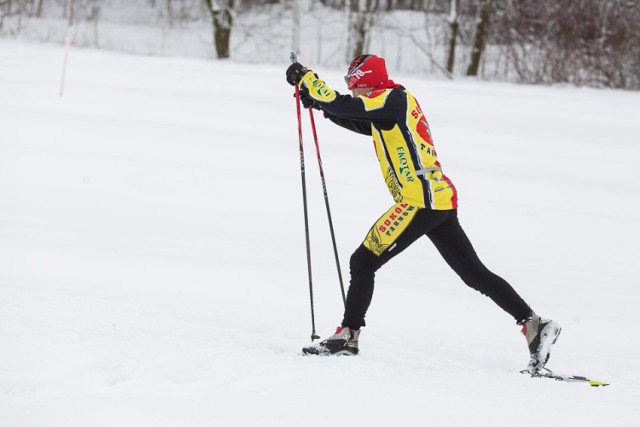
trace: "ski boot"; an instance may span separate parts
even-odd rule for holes
[[[335,334],[317,344],[302,348],[303,355],[318,355],[327,356],[334,355],[339,356],[343,355],[348,356],[354,356],[358,354],[358,341],[360,330],[353,330],[348,327],[337,327]]]
[[[534,374],[544,368],[549,359],[552,347],[555,343],[561,331],[561,327],[558,322],[551,320],[541,318],[533,312],[531,316],[517,323],[522,326],[522,332],[526,338],[530,354],[530,360],[527,368],[528,372]]]

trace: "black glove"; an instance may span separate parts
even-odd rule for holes
[[[302,106],[306,109],[313,108],[319,110],[321,110],[321,106],[317,103],[307,95],[305,91],[301,90],[299,93]],[[295,93],[293,96],[295,97]]]
[[[309,70],[298,62],[291,64],[288,68],[286,72],[286,78],[288,83],[293,86],[298,84],[302,78]]]

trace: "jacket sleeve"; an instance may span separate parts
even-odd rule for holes
[[[372,135],[371,126],[371,122],[367,121],[360,121],[345,119],[331,114],[325,111],[324,113],[325,117],[332,121],[334,123],[342,127],[352,131],[358,133],[366,135]]]
[[[386,90],[382,91],[374,97],[368,97],[360,96],[355,98],[348,95],[342,95],[330,88],[310,70],[300,82],[300,89],[321,106],[322,110],[326,112],[331,120],[345,128],[358,132],[354,128],[360,129],[362,125],[355,126],[351,123],[347,123],[343,120],[351,122],[355,121],[369,124],[374,123],[382,129],[391,129],[400,119],[399,115],[406,113],[406,108],[397,90]],[[371,135],[371,129],[366,134]],[[332,116],[341,120],[334,120]]]

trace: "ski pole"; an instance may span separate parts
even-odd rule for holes
[[[310,119],[316,150],[324,197],[332,241],[340,287],[343,303],[343,305],[346,305],[346,300],[343,282],[336,241],[331,215],[327,188],[322,163],[318,140],[313,113],[313,108],[309,108]]]
[[[298,125],[299,146],[301,174],[304,214],[305,231],[306,245],[306,250],[308,274],[310,298],[311,316],[312,329],[311,338],[312,342],[316,339],[321,338],[316,334],[315,325],[315,321],[313,295],[312,276],[310,249],[310,241],[307,204],[306,189],[305,167],[301,120],[300,97],[299,89],[298,85],[295,85],[296,99],[296,105]],[[291,52],[290,58],[293,64],[297,62],[297,58],[294,52]]]

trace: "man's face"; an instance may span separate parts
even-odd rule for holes
[[[353,97],[357,97],[361,95],[364,95],[372,90],[374,88],[368,87],[364,88],[356,88],[352,89],[352,95]]]

